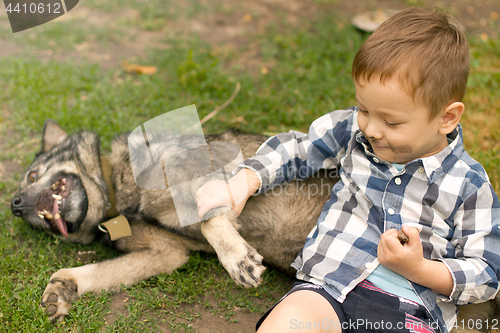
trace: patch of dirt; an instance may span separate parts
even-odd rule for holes
[[[184,312],[189,311],[197,316],[197,317],[192,320],[188,320],[180,318],[177,318],[177,322],[185,324],[196,330],[197,333],[223,333],[227,332],[250,333],[255,332],[255,324],[261,316],[261,314],[239,309],[237,308],[233,309],[234,313],[231,317],[232,322],[230,322],[223,316],[219,314],[215,314],[205,307],[197,304],[195,305],[184,306],[177,310],[177,312]],[[213,299],[210,303],[216,303]],[[163,330],[164,333],[169,331]]]
[[[0,179],[6,180],[11,178],[12,175],[19,170],[20,164],[14,161],[6,160],[4,161],[0,161]],[[0,149],[2,149],[1,145]]]
[[[246,333],[250,333],[255,331],[255,324],[261,316],[261,313],[252,312],[235,307],[229,311],[235,314],[232,314],[229,321],[222,313],[209,309],[218,309],[217,301],[209,291],[202,298],[199,303],[207,304],[207,306],[196,304],[184,304],[175,309],[167,308],[163,310],[155,310],[150,314],[158,319],[158,325],[162,332],[170,332],[171,330],[169,323],[174,327],[183,324],[196,330],[197,333],[227,333],[231,332]],[[113,294],[111,303],[109,304],[110,310],[104,317],[106,325],[112,325],[116,318],[120,316],[128,317],[129,313],[126,307],[128,302],[136,300],[125,291],[120,292]],[[165,315],[160,315],[164,310]]]
[[[119,314],[125,317],[129,314],[125,304],[130,300],[131,296],[127,292],[123,291],[118,293],[113,294],[112,301],[109,305],[110,309],[110,312],[104,316],[105,324],[111,326]]]
[[[112,40],[104,45],[98,42],[96,37],[92,35],[87,36],[84,42],[77,44],[70,50],[58,51],[50,47],[50,41],[47,49],[43,50],[31,48],[28,48],[31,55],[35,55],[41,59],[60,61],[86,61],[99,64],[105,70],[110,70],[119,68],[123,60],[131,59],[145,58],[147,50],[151,48],[159,49],[163,49],[168,46],[160,42],[163,38],[164,32],[159,31],[151,32],[132,25],[128,26],[126,30],[113,23],[119,20],[129,20],[133,22],[140,14],[135,10],[124,10],[111,14],[107,13],[87,7],[83,4],[80,4],[69,13],[57,19],[56,21],[70,21],[80,25],[84,19],[85,24],[90,26],[97,30],[102,29],[115,31],[111,35]],[[16,55],[14,49],[19,53],[26,53],[14,44],[0,40],[0,50],[5,49],[2,44],[5,43],[10,45],[11,51],[4,52],[0,53],[0,56]],[[36,37],[36,34],[30,37]]]

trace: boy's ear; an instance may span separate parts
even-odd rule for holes
[[[460,102],[453,102],[444,109],[441,116],[440,123],[440,133],[446,135],[452,132],[456,127],[460,121],[462,115],[465,109],[464,103]]]

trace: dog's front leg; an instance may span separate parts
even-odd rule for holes
[[[254,287],[258,286],[261,280],[261,276],[265,269],[262,263],[263,257],[251,246],[242,238],[236,228],[236,217],[232,211],[228,211],[201,223],[201,230],[204,236],[216,252],[221,263],[236,283],[246,288]]]

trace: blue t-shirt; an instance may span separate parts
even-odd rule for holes
[[[372,283],[377,287],[389,293],[408,299],[417,303],[422,304],[421,300],[419,298],[414,290],[412,286],[407,279],[400,275],[384,267],[383,265],[379,264],[377,267],[366,279]]]

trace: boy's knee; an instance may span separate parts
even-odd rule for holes
[[[294,321],[301,320],[303,319],[298,317],[306,317],[304,309],[301,309],[300,305],[293,302],[282,302],[275,307],[264,321],[258,331],[259,333],[266,332],[287,332],[291,330],[291,323]]]
[[[308,332],[317,332],[322,331],[321,323],[325,320],[334,321],[338,321],[337,315],[327,300],[317,293],[310,291],[302,290],[291,294],[287,297],[275,307],[264,321],[258,331],[259,333],[270,332],[297,332],[297,330],[308,328]],[[314,323],[318,323],[316,328]]]

